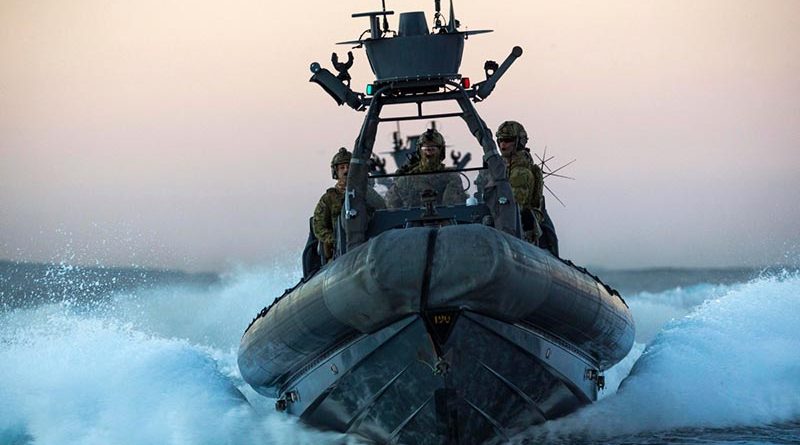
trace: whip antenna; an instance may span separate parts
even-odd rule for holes
[[[542,157],[535,153],[535,155],[538,160],[544,178],[551,177],[561,178],[565,179],[574,180],[576,178],[560,174],[557,173],[578,160],[574,159],[552,170],[548,164],[548,163],[556,157],[553,155],[547,157],[547,146],[545,146]],[[567,207],[564,203],[546,183],[544,187],[562,206]]]

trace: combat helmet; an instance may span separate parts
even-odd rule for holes
[[[419,137],[417,141],[417,153],[420,158],[422,157],[421,148],[425,145],[433,145],[439,147],[439,160],[442,161],[446,158],[445,140],[442,134],[435,129],[432,128],[427,130],[421,135]]]
[[[504,121],[498,128],[496,135],[497,139],[516,138],[516,149],[522,149],[526,147],[528,142],[528,135],[524,127],[519,122],[513,121]]]
[[[353,155],[344,147],[340,147],[338,151],[333,157],[330,164],[332,179],[338,179],[337,177],[336,166],[342,164],[349,164]]]

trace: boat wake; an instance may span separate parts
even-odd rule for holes
[[[699,286],[687,291],[677,289],[660,295],[642,295],[629,299],[638,327],[659,332],[643,351],[617,393],[568,417],[533,428],[519,435],[517,442],[574,442],[601,441],[644,433],[687,430],[686,435],[696,435],[698,430],[739,428],[797,421],[800,417],[800,383],[797,378],[800,368],[800,323],[800,276],[788,275],[760,278],[745,284],[729,286]],[[700,301],[704,301],[685,315],[658,327],[663,317],[653,310],[654,306],[668,305],[677,313]]]
[[[236,367],[236,352],[241,334],[253,315],[282,291],[296,271],[271,268],[239,272],[210,287],[172,286],[114,295],[107,299],[84,304],[78,294],[62,302],[0,312],[0,444],[130,444],[153,443],[210,444],[227,443],[352,443],[350,438],[309,430],[289,417],[275,413],[268,399],[249,393]],[[744,284],[725,286],[706,285],[627,297],[639,329],[636,346],[628,357],[606,373],[607,385],[603,400],[568,417],[521,432],[515,441],[588,442],[689,428],[734,428],[795,421],[800,417],[800,317],[800,276],[764,277]]]
[[[286,272],[243,271],[220,285],[204,289],[191,286],[175,286],[116,295],[106,300],[83,304],[79,294],[59,303],[0,313],[0,444],[141,444],[145,443],[216,444],[287,443],[287,438],[296,443],[342,442],[340,436],[308,430],[291,418],[274,413],[271,407],[250,405],[238,388],[245,389],[236,365],[236,351],[243,328],[266,301],[278,293]]]

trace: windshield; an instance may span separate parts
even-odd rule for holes
[[[374,186],[375,191],[383,197],[388,209],[417,208],[424,207],[424,200],[432,200],[436,206],[445,206],[471,204],[478,203],[474,198],[480,199],[477,195],[478,189],[476,182],[480,172],[484,172],[481,177],[486,175],[485,170],[471,170],[467,171],[447,170],[434,171],[436,172],[417,173],[395,176],[377,176],[370,179],[370,184]]]

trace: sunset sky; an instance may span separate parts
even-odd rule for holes
[[[330,68],[330,52],[349,50],[333,43],[357,38],[368,25],[366,19],[351,19],[350,13],[380,9],[379,0],[299,2],[229,1],[0,0],[0,259],[219,270],[239,265],[294,260],[307,236],[307,220],[324,189],[332,185],[327,164],[339,145],[351,148],[365,114],[339,107],[318,87],[308,81],[313,60]],[[516,44],[525,52],[478,110],[491,128],[510,118],[525,124],[538,154],[546,146],[558,163],[578,159],[566,171],[575,181],[551,179],[547,183],[567,205],[547,201],[560,238],[562,256],[586,265],[619,268],[663,266],[756,266],[800,261],[800,0],[492,1],[456,0],[455,10],[463,29],[494,29],[467,41],[461,73],[479,82],[485,59],[502,60]],[[479,158],[480,149],[460,120],[445,120],[438,123],[450,146]],[[373,79],[363,50],[354,50],[353,87],[360,91]],[[434,1],[387,0],[387,8],[399,11],[424,10],[432,22]],[[392,124],[379,131],[376,151],[390,149]],[[418,133],[426,122],[402,124],[404,134]]]

